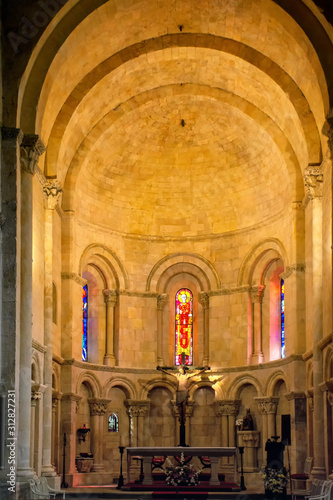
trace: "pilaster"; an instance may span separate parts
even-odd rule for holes
[[[117,302],[117,294],[115,290],[105,290],[103,291],[105,306],[106,304],[106,343],[104,360],[104,364],[110,366],[115,366],[116,362],[114,351],[114,331],[115,323],[114,319],[115,313],[115,309]]]

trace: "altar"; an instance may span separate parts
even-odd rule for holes
[[[127,448],[127,481],[131,482],[130,474],[131,456],[142,456],[143,459],[144,475],[143,485],[153,485],[153,480],[151,466],[152,458],[155,456],[179,456],[183,453],[185,457],[188,456],[204,456],[210,458],[211,470],[209,485],[219,485],[218,470],[219,459],[222,457],[234,457],[234,482],[237,483],[237,460],[236,447],[184,447],[179,446],[175,447],[131,447]]]

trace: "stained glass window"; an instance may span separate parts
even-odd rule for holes
[[[182,353],[184,353],[185,363],[187,365],[193,365],[193,294],[189,289],[183,288],[176,293],[175,306],[175,365],[182,365]]]
[[[82,346],[82,361],[87,361],[87,343],[88,315],[88,289],[87,285],[83,285],[83,296],[82,305],[83,319]]]
[[[111,432],[119,432],[119,419],[117,414],[116,413],[112,413],[109,415],[108,422],[108,431]]]
[[[280,309],[281,317],[281,358],[285,358],[285,311],[284,290],[284,280],[281,280],[280,285],[280,297],[281,311]]]

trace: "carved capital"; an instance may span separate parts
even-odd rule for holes
[[[241,401],[239,400],[219,400],[215,402],[215,411],[217,416],[230,415],[236,416],[238,413]]]
[[[53,210],[57,205],[61,197],[62,193],[62,188],[60,182],[56,180],[52,181],[50,181],[46,183],[43,187],[43,191],[45,203],[45,208]]]
[[[157,309],[162,311],[167,303],[168,301],[168,294],[159,294],[157,297]]]
[[[79,408],[82,397],[77,395],[73,393],[64,393],[62,397],[62,401],[65,402],[75,403],[75,411],[77,414],[77,412]]]
[[[285,394],[286,399],[289,401],[296,399],[305,399],[306,397],[305,393],[303,392],[296,392],[292,391],[289,393]]]
[[[104,291],[103,289],[104,301],[106,305],[106,306],[115,307],[117,303],[117,292],[114,290],[105,289]]]
[[[96,416],[96,415],[100,416],[105,414],[107,410],[107,407],[111,400],[107,399],[97,398],[89,398],[88,401],[89,406],[90,410],[90,415],[92,416]]]
[[[304,173],[305,195],[307,199],[311,200],[322,197],[323,179],[323,173],[321,165],[316,166],[309,165],[305,169]]]
[[[34,401],[40,400],[42,396],[42,392],[40,391],[31,391],[31,400]]]
[[[23,139],[24,134],[21,130],[13,127],[2,127],[1,131],[2,137],[2,146],[4,149],[8,149],[12,147],[17,147],[15,146],[20,145]]]
[[[276,414],[277,409],[279,401],[279,397],[257,397],[255,398],[254,398],[258,405],[259,411],[263,414]]]
[[[33,134],[29,135],[24,135],[20,148],[21,171],[29,173],[33,175],[35,172],[38,164],[39,158],[45,151],[45,147],[38,135]]]
[[[199,301],[202,306],[204,309],[208,309],[209,307],[209,295],[205,292],[200,292],[199,295]]]
[[[264,294],[265,286],[263,285],[259,285],[255,286],[252,286],[250,290],[250,295],[252,304],[253,303],[262,303],[263,297],[264,299]]]
[[[325,128],[324,132],[328,139],[328,145],[331,155],[332,160],[333,158],[333,110],[332,108],[328,116],[327,117],[327,125],[329,126],[325,127]]]
[[[129,399],[124,401],[124,403],[127,409],[127,413],[131,418],[136,417],[142,417],[146,415],[149,410],[150,406],[150,401],[148,400],[135,400]]]
[[[308,399],[309,406],[312,411],[314,410],[314,405],[313,390],[308,390],[306,394],[306,396]]]

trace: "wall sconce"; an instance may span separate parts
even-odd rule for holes
[[[79,428],[77,431],[77,435],[78,435],[79,442],[83,441],[84,443],[86,440],[86,436],[89,431],[90,433],[90,429],[88,427],[87,429],[84,423],[83,428]]]

